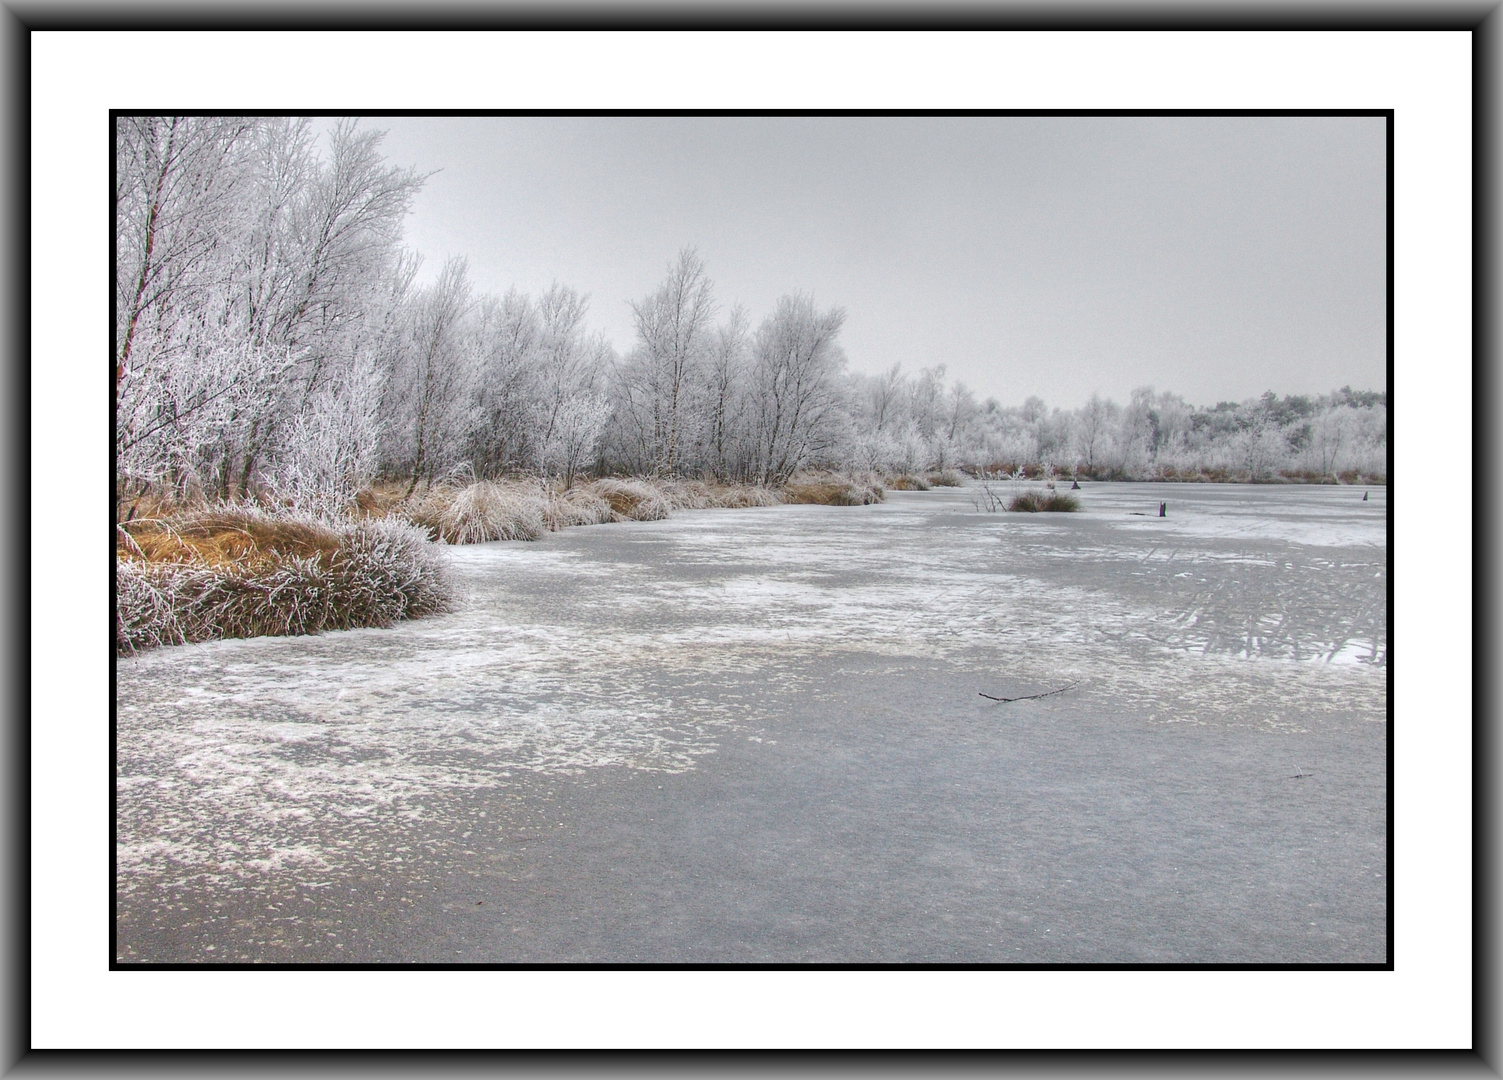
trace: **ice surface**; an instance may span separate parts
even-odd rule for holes
[[[801,506],[682,512],[667,521],[572,528],[534,543],[500,542],[448,551],[465,600],[458,613],[397,626],[304,638],[228,641],[158,650],[118,664],[118,853],[121,889],[201,878],[221,883],[290,866],[333,868],[380,823],[384,859],[398,863],[433,838],[425,826],[432,800],[447,793],[503,790],[513,775],[577,774],[605,766],[672,773],[693,769],[736,727],[756,727],[741,690],[765,682],[799,694],[818,690],[811,658],[872,657],[943,659],[1000,677],[1025,692],[1078,680],[1080,699],[1107,715],[1244,729],[1290,730],[1326,714],[1383,721],[1387,702],[1386,493],[1349,488],[1086,484],[1077,515],[979,514],[966,490],[890,493],[887,504],[848,508]]]

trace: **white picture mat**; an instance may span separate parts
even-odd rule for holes
[[[32,168],[32,1041],[36,1047],[943,1046],[1096,1047],[1459,1047],[1471,1045],[1471,520],[1466,505],[1424,514],[1428,470],[1471,462],[1471,36],[1463,32],[826,34],[45,33],[33,36]],[[1395,972],[623,971],[109,971],[108,574],[103,542],[88,523],[103,514],[112,425],[104,365],[109,336],[109,109],[305,110],[603,108],[1396,109],[1395,370],[1393,383],[1395,520]]]

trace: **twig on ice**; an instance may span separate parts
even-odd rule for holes
[[[1009,698],[980,693],[979,695],[990,700],[1002,703],[1046,697],[1072,689],[1078,685],[1077,681],[1062,687],[1042,693]]]

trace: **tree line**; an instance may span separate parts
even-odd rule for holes
[[[1014,409],[978,399],[940,367],[872,376],[849,372],[839,338],[845,312],[790,291],[757,323],[742,306],[722,307],[702,258],[691,248],[678,253],[656,290],[632,302],[635,337],[624,354],[589,324],[589,298],[558,282],[537,296],[485,294],[472,286],[464,259],[449,259],[429,284],[417,284],[419,261],[402,243],[402,224],[425,177],[383,160],[380,134],[342,120],[320,154],[307,119],[129,116],[117,119],[114,202],[116,223],[114,352],[116,481],[121,493],[153,488],[217,501],[265,493],[314,513],[336,514],[375,478],[401,479],[409,489],[450,476],[523,472],[571,481],[579,474],[690,475],[775,485],[811,466],[890,472],[1043,467],[1125,478],[1207,466],[1257,478],[1283,471],[1382,473],[1386,454],[1386,396],[1345,391],[1317,399],[1274,397],[1198,410],[1174,395],[1138,390],[1124,407],[1095,396],[1079,410],[1049,410],[1035,397]]]
[[[897,368],[880,378],[858,380],[864,387],[872,461],[888,471],[951,466],[977,472],[1046,470],[1099,479],[1133,480],[1191,478],[1237,480],[1386,478],[1388,445],[1387,393],[1342,389],[1325,395],[1277,397],[1270,391],[1257,398],[1202,407],[1191,406],[1181,396],[1144,387],[1134,391],[1125,406],[1095,394],[1077,410],[1050,409],[1035,395],[1018,407],[1003,407],[993,398],[979,404],[960,384],[944,384],[942,366],[906,380]],[[895,424],[876,419],[890,413],[892,401],[911,402]]]

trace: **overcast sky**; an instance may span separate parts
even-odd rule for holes
[[[451,255],[466,255],[477,288],[499,293],[512,286],[535,295],[556,279],[590,295],[590,321],[626,352],[634,339],[628,302],[653,290],[682,246],[700,250],[723,308],[739,301],[757,322],[783,293],[801,289],[848,312],[842,340],[853,369],[875,372],[900,362],[907,371],[941,363],[978,393],[1013,405],[1036,393],[1052,405],[1076,407],[1094,391],[1123,400],[1141,384],[1178,392],[1196,405],[1275,392],[1320,393],[1342,386],[1385,389],[1385,127],[1378,118],[369,118],[362,125],[387,130],[387,158],[432,172],[407,224],[407,243],[422,253],[429,276]]]

